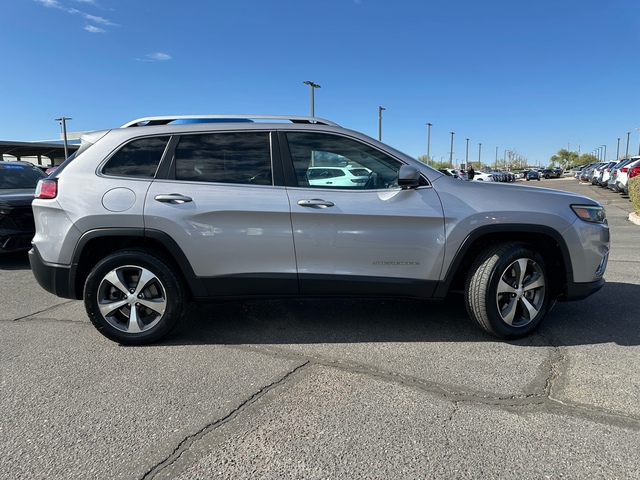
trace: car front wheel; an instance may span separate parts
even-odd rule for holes
[[[465,290],[467,311],[474,322],[487,332],[499,338],[511,339],[526,336],[534,330],[546,315],[549,309],[549,293],[546,269],[543,258],[530,248],[522,244],[509,242],[489,247],[481,253],[473,264],[468,275]]]
[[[183,315],[187,302],[186,295],[182,284],[167,263],[157,256],[135,250],[116,252],[104,258],[92,269],[85,283],[84,294],[85,307],[91,321],[101,334],[112,340],[122,344],[133,345],[146,344],[158,340],[169,332]]]

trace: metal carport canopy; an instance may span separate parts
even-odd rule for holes
[[[44,142],[30,142],[4,141],[0,140],[0,153],[4,155],[10,155],[16,157],[19,161],[23,157],[38,157],[38,164],[42,164],[41,157],[46,157],[50,159],[50,164],[56,166],[63,162],[65,158],[65,151],[64,144]],[[70,155],[79,148],[79,144],[68,144],[67,148]]]

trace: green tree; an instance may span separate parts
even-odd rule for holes
[[[555,167],[556,165],[564,170],[568,169],[576,165],[580,165],[580,156],[577,152],[566,149],[560,149],[557,153],[550,158],[550,167]]]
[[[588,154],[582,154],[579,158],[579,164],[582,165],[587,165],[592,163],[596,163],[598,160],[596,156],[590,153],[586,153]]]

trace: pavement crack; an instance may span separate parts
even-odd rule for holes
[[[54,305],[47,308],[26,314],[19,317],[13,318],[9,321],[16,322],[29,319],[37,315],[54,310],[72,303],[76,303],[76,300],[69,300]]]
[[[247,408],[255,403],[270,391],[285,383],[291,378],[309,366],[310,362],[308,361],[301,364],[287,373],[279,379],[261,388],[225,416],[207,425],[194,434],[187,437],[181,441],[170,455],[154,466],[141,477],[142,480],[154,478],[172,465],[199,440],[211,432],[234,419]]]
[[[502,395],[484,391],[465,390],[457,386],[427,380],[409,375],[391,372],[355,362],[337,361],[333,359],[299,354],[273,347],[252,347],[252,349],[288,358],[295,358],[305,361],[305,365],[318,365],[373,377],[405,387],[427,392],[451,401],[458,409],[464,403],[514,410],[531,409],[544,409],[549,412],[583,418],[600,423],[621,426],[635,430],[640,430],[640,418],[636,415],[599,408],[595,406],[561,402],[553,397],[552,393],[557,380],[563,373],[568,360],[562,345],[549,345],[552,349],[550,356],[546,363],[545,372],[537,379],[535,391],[513,395]]]

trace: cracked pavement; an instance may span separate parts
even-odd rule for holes
[[[640,293],[640,261],[635,253],[640,226],[628,222],[628,199],[566,179],[541,183],[584,193],[604,203],[612,229],[612,246],[605,288],[584,301],[556,305],[535,336],[515,342],[501,342],[482,333],[468,320],[463,304],[455,296],[443,303],[397,300],[275,300],[228,302],[191,308],[188,320],[162,343],[145,347],[122,347],[101,337],[89,322],[81,303],[54,298],[35,285],[25,257],[0,259],[0,411],[0,478],[242,479],[247,478],[394,478],[428,479],[469,478],[640,478],[640,308],[631,301]]]

